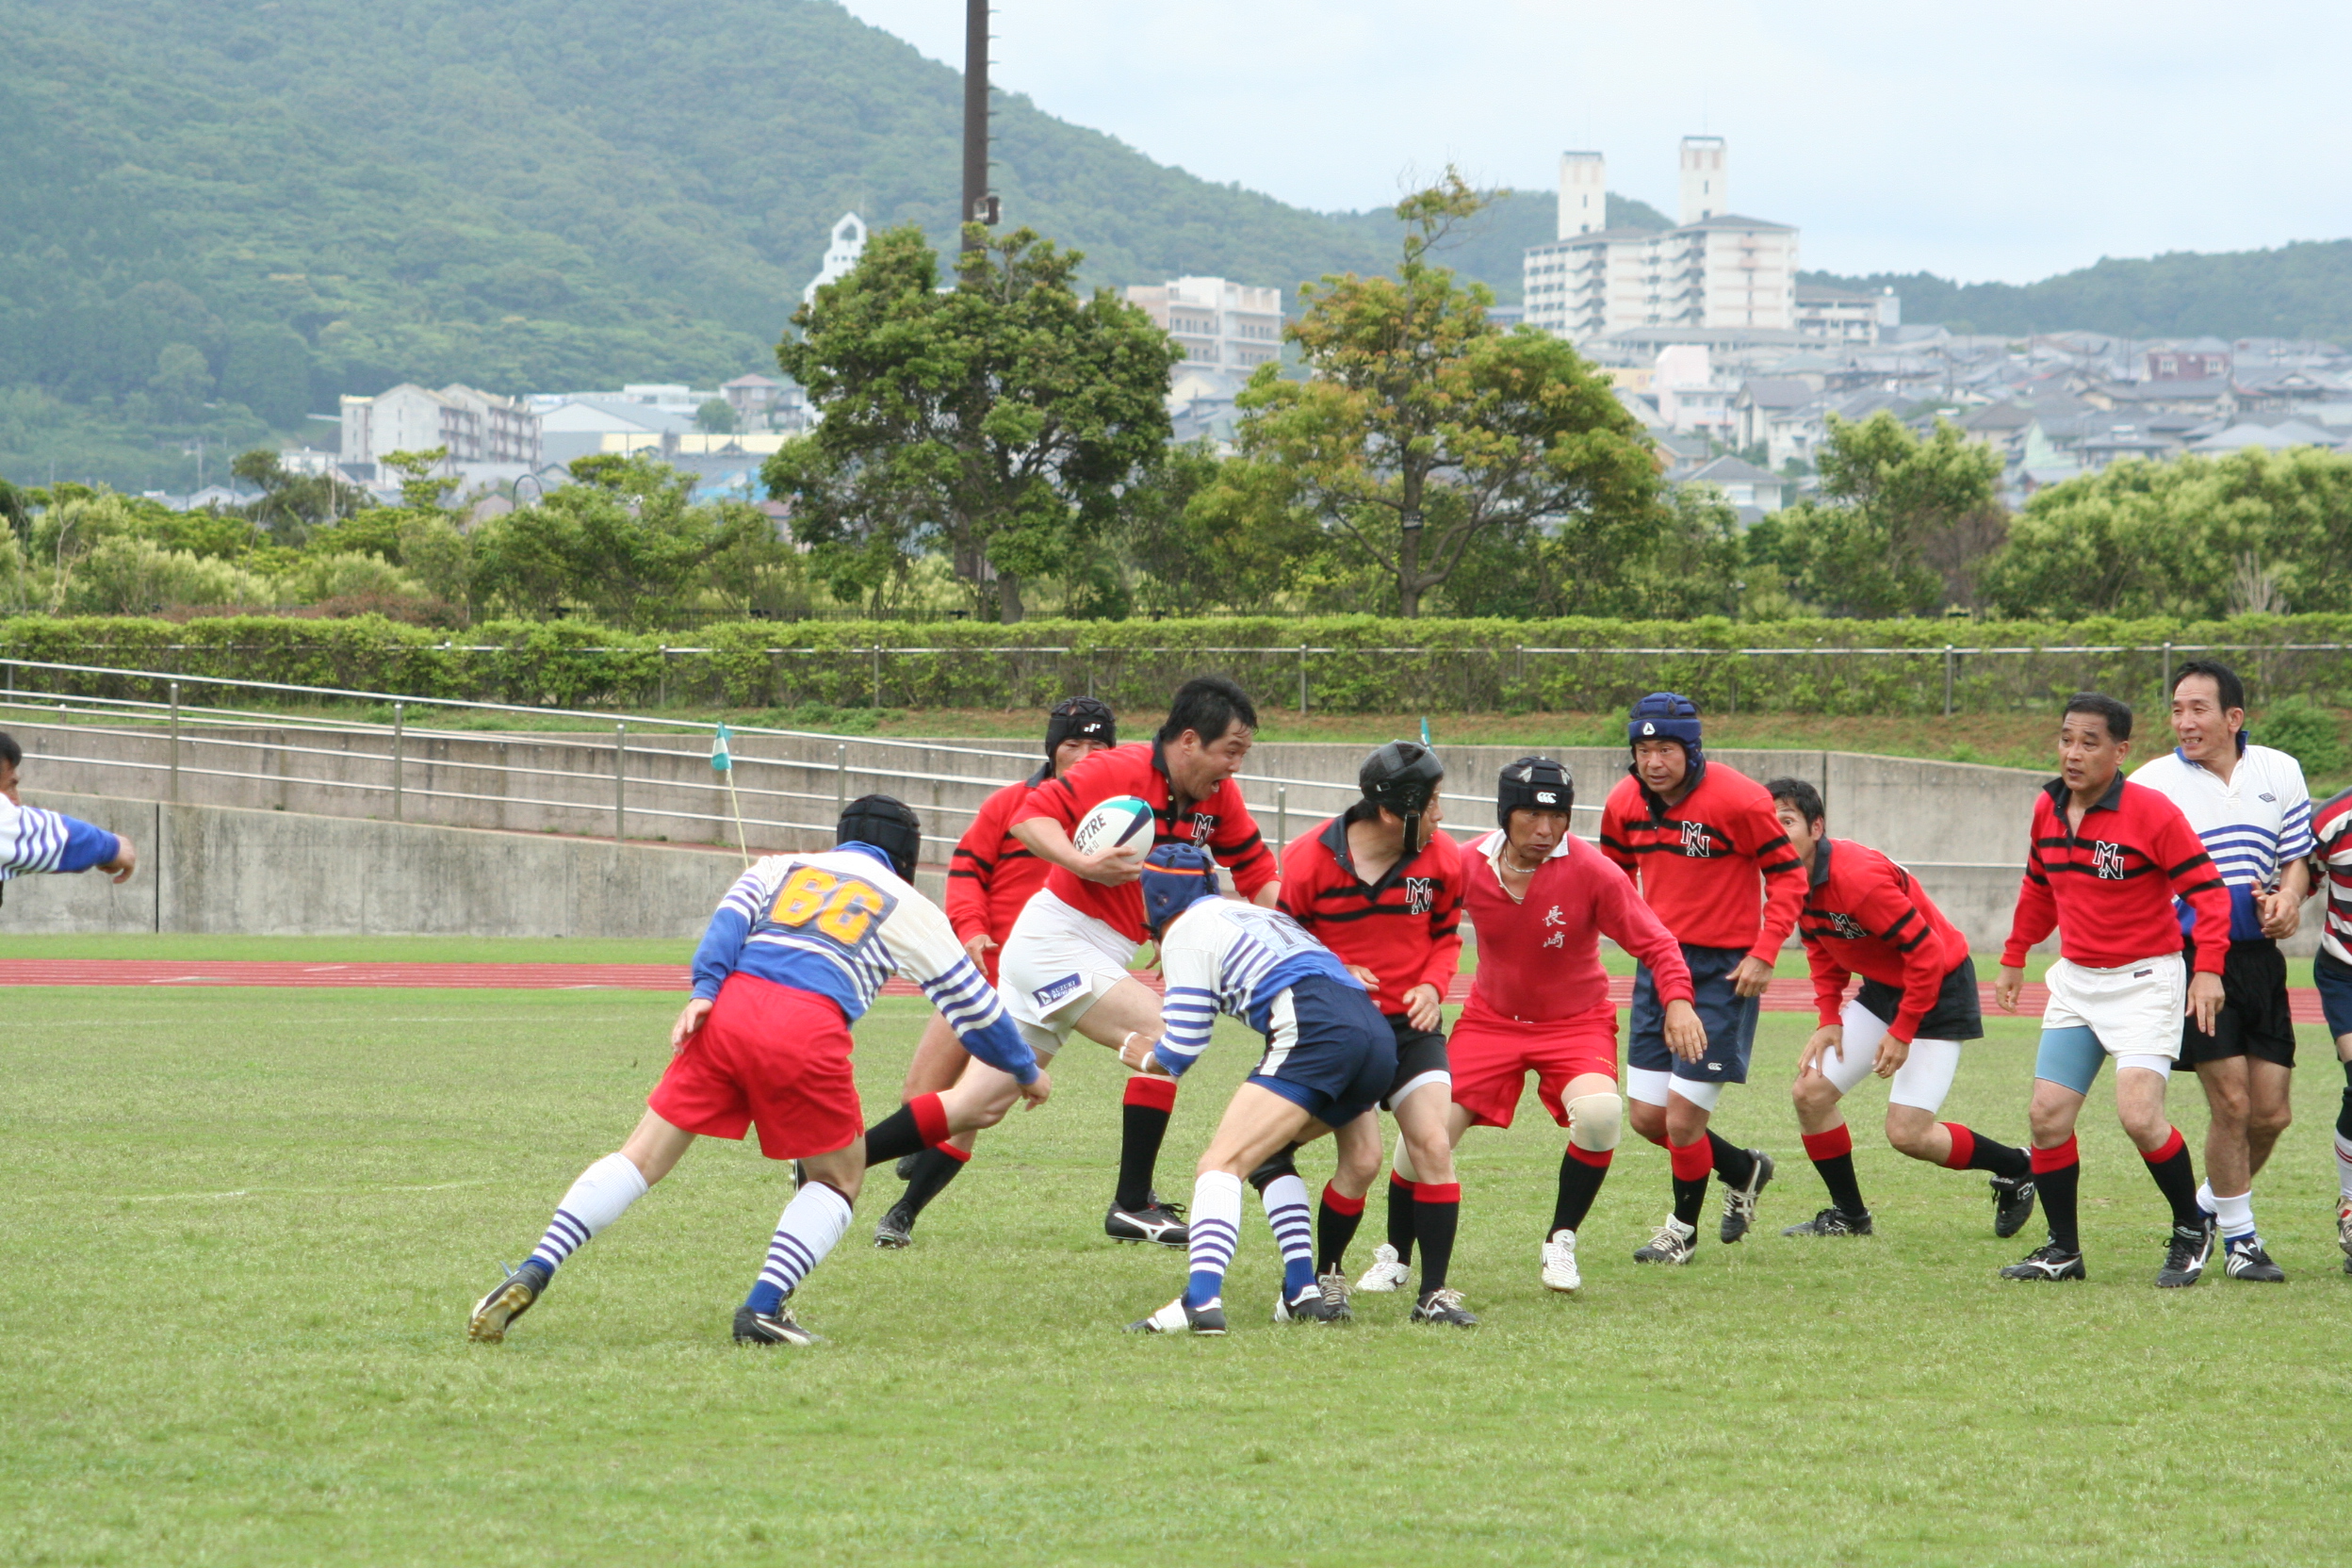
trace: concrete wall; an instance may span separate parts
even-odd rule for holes
[[[129,835],[140,854],[138,874],[120,888],[97,874],[22,877],[6,883],[0,937],[7,933],[166,932],[271,935],[483,935],[547,937],[692,938],[699,935],[742,863],[731,852],[321,817],[290,812],[134,801],[28,791],[25,799]],[[925,871],[917,885],[936,900],[943,890],[943,877]]]

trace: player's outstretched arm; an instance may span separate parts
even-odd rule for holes
[[[118,885],[127,882],[134,874],[138,859],[135,846],[129,837],[117,834],[115,838],[117,848],[113,858],[99,864],[95,869],[109,874],[111,881]]]

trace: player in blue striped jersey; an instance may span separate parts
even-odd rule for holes
[[[907,807],[886,794],[854,801],[840,820],[834,851],[767,856],[743,873],[719,904],[693,962],[693,993],[672,1029],[673,1059],[623,1149],[590,1167],[564,1196],[534,1252],[475,1306],[468,1337],[492,1343],[543,1294],[558,1266],[668,1173],[700,1135],[740,1139],[754,1125],[767,1158],[798,1161],[803,1181],[777,1225],[766,1263],[733,1324],[736,1341],[753,1345],[808,1344],[816,1337],[794,1319],[788,1298],[845,1233],[867,1164],[867,1143],[850,1060],[850,1027],[894,972],[916,980],[973,1056],[1011,1075],[1033,1106],[1048,1098],[1051,1084],[939,909],[910,884],[921,841],[920,821]],[[999,1119],[1005,1106],[976,1086],[968,1095],[924,1096],[899,1112],[931,1144]]]
[[[1198,1168],[1189,1229],[1190,1274],[1179,1298],[1129,1327],[1135,1331],[1222,1334],[1226,1328],[1221,1287],[1237,1242],[1245,1177],[1279,1152],[1348,1124],[1385,1096],[1395,1073],[1395,1035],[1363,987],[1338,958],[1284,913],[1219,897],[1215,864],[1205,851],[1187,843],[1166,843],[1148,856],[1140,881],[1147,926],[1158,943],[1164,981],[1163,1033],[1155,1041],[1131,1033],[1119,1057],[1130,1070],[1179,1077],[1199,1059],[1219,1013],[1238,1019],[1267,1041],[1264,1058],[1234,1094]],[[1315,1281],[1301,1204],[1296,1259],[1288,1257],[1275,1318],[1337,1319],[1345,1311],[1330,1306]]]
[[[2133,771],[2132,782],[2157,790],[2178,806],[2206,848],[2229,891],[2230,926],[2223,977],[2226,1001],[2210,1034],[2184,1018],[2180,1055],[2198,1073],[2211,1111],[2205,1152],[2206,1182],[2197,1195],[2223,1239],[2225,1273],[2231,1279],[2278,1283],[2285,1276],[2262,1247],[2252,1211],[2251,1184],[2291,1119],[2290,1094],[2295,1042],[2288,998],[2286,965],[2277,941],[2295,933],[2311,886],[2311,805],[2298,762],[2285,752],[2248,743],[2243,682],[2226,664],[2202,659],[2183,665],[2174,678],[2170,718],[2179,746]],[[2182,907],[2184,938],[2193,917]]]
[[[0,882],[32,874],[73,874],[93,869],[107,873],[114,883],[127,882],[136,868],[136,849],[129,839],[60,813],[21,804],[18,794],[23,750],[11,735],[0,731]]]

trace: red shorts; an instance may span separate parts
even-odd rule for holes
[[[1527,1071],[1538,1073],[1538,1098],[1559,1125],[1569,1124],[1561,1095],[1571,1079],[1585,1074],[1617,1075],[1617,1008],[1606,1002],[1581,1014],[1543,1021],[1517,1021],[1482,1006],[1475,994],[1457,1021],[1447,1040],[1452,1102],[1468,1112],[1474,1125],[1510,1128]]]
[[[647,1101],[648,1107],[682,1131],[738,1140],[756,1124],[762,1154],[776,1161],[830,1153],[860,1138],[864,1124],[851,1063],[852,1035],[841,1007],[828,998],[737,972],[727,979],[710,1013],[672,1062]]]

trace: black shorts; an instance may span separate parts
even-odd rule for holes
[[[1934,1040],[1959,1041],[1983,1037],[1980,990],[1971,956],[1947,974],[1933,1004],[1915,1029],[1915,1037]],[[1903,993],[1901,988],[1865,977],[1854,1000],[1884,1023],[1892,1024],[1901,1010]]]
[[[1414,1081],[1431,1074],[1447,1075],[1446,1082],[1450,1085],[1449,1065],[1446,1037],[1442,1033],[1414,1029],[1403,1014],[1388,1016],[1396,1045],[1396,1070],[1386,1095],[1380,1102],[1380,1109],[1394,1111],[1396,1098]]]
[[[2246,1055],[2291,1069],[2295,1065],[2295,1040],[2288,995],[2286,963],[2274,939],[2259,939],[2230,943],[2222,976],[2225,999],[2213,1034],[2198,1030],[2192,1015],[2183,1018],[2180,1060],[2191,1065]],[[2193,947],[2185,954],[2193,968],[2195,956]]]

